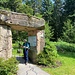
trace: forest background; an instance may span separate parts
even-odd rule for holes
[[[36,16],[40,18],[44,18],[46,22],[45,27],[46,35],[45,37],[49,38],[50,41],[58,41],[60,39],[67,42],[71,43],[75,43],[75,0],[0,0],[0,9],[7,10],[9,11],[10,10],[15,12],[24,13],[29,15]],[[23,31],[18,31],[12,30],[13,32],[13,38],[15,40],[22,40],[25,36],[26,38],[26,35],[27,33]],[[16,35],[18,36],[14,37]]]

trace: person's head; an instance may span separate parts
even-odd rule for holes
[[[27,42],[27,39],[24,39],[24,42]]]

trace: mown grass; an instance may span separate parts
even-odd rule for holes
[[[58,55],[59,55],[58,58],[62,63],[63,64],[59,67],[55,68],[41,68],[50,74],[53,75],[75,75],[75,53],[71,52],[64,52],[66,53],[59,52]]]

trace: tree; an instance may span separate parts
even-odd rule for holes
[[[0,7],[7,8],[8,8],[12,11],[16,11],[16,10],[21,3],[22,5],[22,0],[1,0],[0,3]]]
[[[63,0],[65,1],[64,5],[65,3],[64,10],[65,8],[65,13],[68,17],[68,15],[73,15],[75,12],[75,0]]]
[[[4,9],[7,8],[8,4],[8,1],[10,0],[0,0],[0,9]]]
[[[49,0],[43,0],[42,7],[42,11],[43,17],[48,23],[49,25],[49,23],[52,19],[51,14],[52,16],[53,11],[52,13],[53,9],[53,6],[51,1]]]
[[[72,25],[72,22],[69,18],[65,23],[64,21],[63,33],[63,38],[62,36],[63,41],[65,41],[71,43],[75,43],[75,26]]]
[[[62,10],[63,12],[62,7],[63,5],[61,0],[54,0],[54,4],[53,17],[53,21],[54,25],[53,23],[54,32],[54,36],[56,41],[59,39],[57,38],[60,38],[62,31]]]
[[[42,8],[41,13],[42,14],[44,19],[45,19],[46,23],[45,25],[45,29],[46,35],[45,33],[46,37],[46,39],[47,37],[50,41],[53,37],[54,32],[53,34],[52,24],[54,23],[52,23],[53,17],[52,19],[53,9],[53,5],[51,1],[49,0],[43,0],[42,4]]]
[[[20,31],[12,30],[12,33],[13,43],[16,41],[23,41],[23,39],[27,39],[28,36],[27,35],[28,33],[24,31]],[[16,37],[15,38],[15,36],[16,36]]]
[[[24,3],[33,9],[33,15],[37,14],[35,13],[40,13],[42,2],[42,0],[23,0],[23,4]]]
[[[33,15],[33,9],[29,7],[29,6],[25,4],[21,4],[17,9],[17,12],[24,13],[29,15]]]
[[[22,5],[22,0],[9,0],[8,3],[8,7],[11,11],[15,11],[16,13],[16,9],[20,6],[21,3]]]
[[[2,0],[0,1],[0,6],[1,8],[6,9],[6,8],[12,11],[15,11],[20,13],[24,13],[29,15],[33,15],[33,9],[29,7],[28,5],[22,3],[22,0]],[[27,38],[26,34],[27,35],[27,33],[22,31],[20,32],[20,31],[15,31],[15,30],[12,30],[12,33],[13,35],[12,36],[13,37],[13,43],[15,39],[16,42],[17,40],[19,41],[23,39],[26,37]],[[17,35],[17,36],[16,35]],[[15,36],[16,36],[16,37]]]
[[[45,38],[49,40],[53,37],[53,32],[52,27],[47,24],[49,23],[46,23],[45,26]]]
[[[65,10],[64,14],[66,19],[70,18],[68,19],[72,20],[72,24],[75,25],[74,23],[75,21],[75,15],[74,17],[75,11],[75,0],[64,0],[64,10]]]
[[[64,12],[63,14],[64,18],[64,22],[65,20],[64,24],[63,29],[64,27],[63,36],[64,37],[62,37],[64,41],[73,43],[74,41],[75,43],[75,38],[74,40],[75,36],[75,0],[64,0],[64,8],[63,6]]]

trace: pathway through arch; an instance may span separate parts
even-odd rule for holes
[[[18,59],[20,61],[19,66],[18,64],[19,70],[17,71],[17,75],[51,75],[47,73],[39,68],[38,66],[31,63],[28,63],[26,66],[24,63],[24,59],[21,57],[17,57],[17,61]]]

